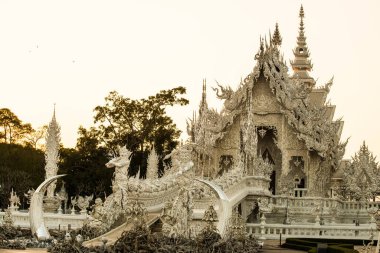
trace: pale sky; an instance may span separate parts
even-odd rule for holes
[[[63,144],[67,147],[75,147],[78,126],[90,127],[93,122],[93,107],[104,104],[104,98],[112,89],[130,98],[141,98],[153,95],[160,90],[172,88],[181,85],[186,87],[190,105],[168,110],[178,127],[185,132],[185,121],[198,107],[201,95],[202,78],[207,78],[209,105],[221,107],[210,87],[215,86],[215,81],[237,87],[241,78],[249,74],[255,64],[254,56],[259,46],[259,38],[274,30],[275,23],[278,22],[283,41],[282,50],[287,61],[293,58],[292,50],[295,46],[299,23],[298,16],[300,5],[304,5],[306,34],[314,68],[311,75],[318,80],[316,85],[322,85],[334,76],[334,84],[329,96],[331,103],[337,105],[335,118],[343,117],[345,122],[342,139],[351,137],[346,150],[346,159],[359,150],[360,144],[365,140],[372,152],[380,158],[379,103],[380,85],[379,81],[380,1],[317,1],[313,0],[231,1],[177,1],[125,1],[67,0],[63,1],[1,0],[0,5],[0,108],[8,107],[25,122],[30,122],[35,128],[48,123],[52,117],[53,104],[57,103],[57,119],[61,126]]]

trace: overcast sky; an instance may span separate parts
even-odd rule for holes
[[[88,127],[93,123],[93,107],[103,104],[105,95],[114,90],[130,98],[141,98],[153,95],[160,90],[172,88],[181,85],[187,87],[187,97],[191,102],[187,107],[168,110],[179,128],[185,131],[185,121],[198,106],[201,95],[202,78],[207,78],[209,105],[220,107],[211,89],[216,81],[236,87],[255,65],[254,56],[258,49],[260,36],[268,35],[278,21],[283,40],[282,50],[286,60],[293,59],[292,50],[296,44],[299,22],[298,14],[301,2],[304,6],[306,34],[314,68],[311,75],[318,80],[316,85],[322,85],[335,75],[335,81],[329,96],[331,103],[337,105],[335,118],[343,117],[345,123],[342,138],[351,137],[346,152],[346,158],[356,153],[364,139],[374,154],[380,157],[379,82],[380,1],[315,1],[310,0],[234,1],[160,1],[98,1],[94,0],[36,1],[1,0],[0,5],[0,107],[10,108],[25,122],[30,122],[35,127],[48,123],[52,117],[53,104],[57,103],[57,118],[61,126],[63,144],[67,147],[75,147],[78,126],[82,125]]]

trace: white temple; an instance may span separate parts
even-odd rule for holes
[[[105,165],[116,170],[112,184],[113,193],[104,200],[97,199],[91,218],[85,224],[99,228],[103,235],[84,244],[91,245],[100,244],[104,237],[112,244],[124,230],[130,229],[129,223],[144,220],[151,229],[169,236],[180,236],[195,237],[207,224],[214,223],[222,236],[228,234],[231,229],[229,220],[238,219],[244,222],[246,232],[262,239],[278,239],[281,233],[283,238],[290,237],[368,239],[376,229],[376,213],[380,205],[375,199],[379,192],[380,167],[365,143],[351,161],[342,160],[347,142],[340,139],[344,122],[334,119],[335,106],[325,101],[333,83],[333,79],[319,85],[309,73],[312,68],[305,34],[304,11],[301,5],[299,30],[290,72],[281,54],[281,35],[277,23],[273,34],[267,39],[260,38],[260,46],[255,57],[255,64],[251,72],[241,81],[236,90],[218,84],[215,95],[225,103],[221,113],[207,106],[206,81],[203,81],[202,94],[198,115],[189,120],[187,129],[190,137],[186,144],[182,145],[164,159],[171,159],[172,168],[159,178],[157,174],[158,159],[154,149],[148,159],[147,179],[143,180],[138,177],[127,177],[131,153],[124,147],[120,147],[120,156],[113,159]],[[54,112],[46,140],[46,178],[56,175],[60,132]],[[54,197],[55,184],[48,189],[48,198]],[[124,224],[114,228],[126,213]],[[81,200],[88,206],[89,198]]]
[[[210,209],[214,210],[218,217],[213,220],[223,237],[229,229],[228,220],[237,212],[242,216],[247,232],[263,239],[268,238],[278,239],[280,233],[284,237],[311,237],[367,239],[376,227],[374,216],[380,203],[369,201],[380,192],[378,185],[379,167],[365,145],[352,162],[342,160],[347,142],[339,140],[344,122],[334,119],[335,106],[325,101],[334,79],[318,86],[309,73],[312,68],[309,50],[306,41],[304,22],[304,11],[302,6],[299,13],[300,21],[299,30],[290,72],[281,55],[281,36],[277,23],[272,37],[260,40],[260,47],[255,57],[256,63],[252,71],[241,82],[236,90],[218,84],[215,95],[225,103],[221,113],[207,106],[206,81],[203,81],[202,94],[198,116],[194,116],[188,123],[189,141],[168,155],[172,160],[172,168],[158,179],[151,178],[153,167],[149,161],[147,180],[132,178],[123,181],[122,186],[105,200],[102,227],[107,232],[123,211],[143,204],[151,221],[147,224],[169,236],[195,236],[206,224],[203,219]],[[126,227],[121,226],[107,233],[107,237],[112,243]],[[128,158],[124,156],[124,162],[115,163],[116,171],[127,170],[116,166],[129,164]],[[87,242],[87,245],[94,245],[100,238]],[[152,154],[150,160],[155,160]]]
[[[208,108],[206,100],[205,83],[198,118],[190,123],[189,132],[192,140],[196,143],[195,148],[197,155],[196,174],[214,178],[238,164],[249,175],[256,175],[258,171],[258,164],[262,159],[273,166],[273,171],[270,176],[270,187],[272,194],[283,194],[294,188],[300,189],[293,194],[323,197],[329,196],[331,184],[330,179],[338,168],[343,155],[346,142],[340,144],[340,137],[343,125],[341,120],[333,120],[335,106],[326,102],[326,98],[332,84],[332,79],[320,87],[315,87],[316,81],[308,74],[312,67],[304,31],[304,13],[301,6],[299,33],[294,51],[294,60],[290,61],[294,73],[288,74],[288,68],[282,58],[280,48],[282,39],[277,25],[273,36],[268,40],[260,39],[261,46],[255,57],[256,63],[251,73],[243,80],[235,91],[228,87],[224,87],[218,84],[219,88],[214,89],[218,98],[224,100],[224,107],[221,113]]]

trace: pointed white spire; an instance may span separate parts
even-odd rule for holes
[[[52,119],[48,127],[46,137],[45,166],[45,179],[52,177],[57,175],[58,168],[59,152],[59,147],[61,139],[60,134],[60,127],[56,121],[55,108],[55,103],[54,108]],[[56,187],[56,183],[54,182],[50,184],[47,190],[47,197],[54,197],[54,192]]]
[[[158,165],[159,159],[154,147],[153,147],[148,157],[147,164],[147,165],[146,179],[157,179],[158,177]]]
[[[304,22],[304,10],[302,4],[299,13],[300,21],[299,30],[299,34],[297,38],[297,45],[293,51],[294,56],[294,60],[290,62],[292,66],[294,72],[293,77],[301,80],[305,86],[306,84],[309,89],[313,88],[315,84],[315,80],[311,77],[310,77],[309,73],[312,69],[313,66],[309,58],[310,54],[306,41]]]
[[[207,109],[208,108],[206,94],[207,96],[206,87],[206,79],[203,79],[202,82],[202,98],[199,108],[199,114],[201,115],[203,111]]]
[[[278,23],[276,23],[275,28],[274,35],[273,33],[272,41],[275,46],[280,46],[282,42],[282,38],[280,33]]]

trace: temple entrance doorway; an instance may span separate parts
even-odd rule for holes
[[[278,147],[276,143],[277,143],[277,131],[276,127],[272,126],[256,126],[257,131],[258,141],[257,148],[258,156],[261,156],[264,160],[273,165],[274,169],[270,177],[271,180],[269,186],[269,191],[274,195],[276,194],[278,185],[278,179],[275,175],[281,175],[282,160],[282,156],[281,151]]]

